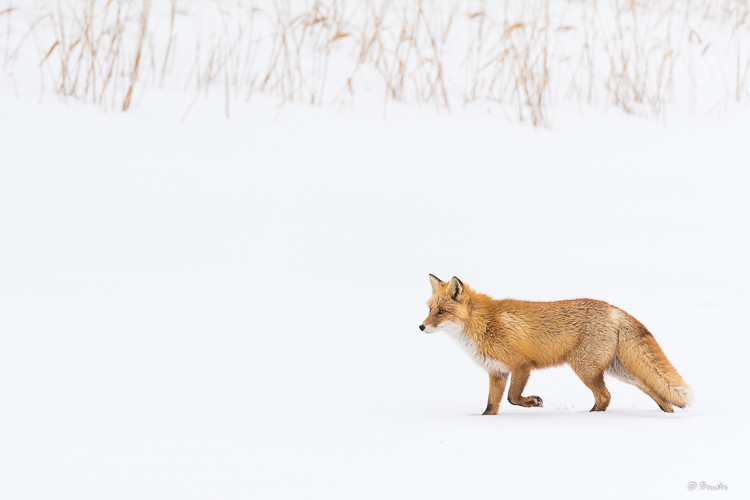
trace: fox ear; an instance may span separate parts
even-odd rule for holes
[[[451,297],[454,301],[460,301],[464,291],[464,285],[457,277],[453,277],[449,285],[449,293]]]
[[[443,283],[442,281],[435,276],[431,274],[429,274],[430,283],[432,288],[433,293],[435,293]]]

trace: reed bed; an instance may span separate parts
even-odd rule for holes
[[[379,95],[385,111],[393,100],[448,112],[462,106],[484,105],[511,118],[550,127],[552,110],[561,102],[575,102],[582,106],[616,107],[642,117],[663,117],[669,104],[686,106],[692,113],[720,110],[732,103],[750,100],[750,2],[746,0],[650,1],[618,0],[507,0],[503,2],[432,0],[259,0],[254,2],[153,0],[37,0],[32,6],[13,0],[0,1],[0,56],[6,69],[31,56],[43,89],[112,109],[126,111],[150,88],[173,88],[203,96],[220,94],[226,116],[230,116],[232,103],[249,100],[256,93],[272,94],[284,102],[353,107],[364,95]]]

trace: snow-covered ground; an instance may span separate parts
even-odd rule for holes
[[[747,498],[750,491],[745,363],[750,353],[747,316],[750,302],[750,114],[746,104],[732,107],[720,117],[669,110],[666,123],[562,104],[555,109],[560,125],[546,131],[468,109],[447,115],[391,102],[384,120],[380,98],[353,111],[278,102],[263,94],[233,108],[229,121],[214,101],[201,99],[181,123],[193,95],[151,89],[129,113],[108,113],[70,99],[66,104],[30,85],[18,88],[19,75],[0,84],[0,499],[399,498]],[[430,292],[428,272],[446,280],[453,275],[490,296],[537,300],[589,297],[610,301],[644,322],[696,395],[695,406],[667,415],[636,388],[610,379],[611,405],[605,413],[589,414],[593,396],[568,367],[533,372],[525,393],[544,397],[545,408],[524,409],[502,402],[498,416],[479,416],[486,406],[487,377],[449,337],[420,333]],[[700,482],[727,487],[721,491],[700,490]]]

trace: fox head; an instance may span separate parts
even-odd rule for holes
[[[458,332],[462,331],[469,318],[469,297],[462,282],[457,277],[453,277],[449,282],[444,282],[430,273],[429,277],[433,293],[427,304],[430,310],[428,315],[419,328],[426,333],[432,333],[440,331]]]

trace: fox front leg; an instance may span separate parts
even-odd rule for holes
[[[508,399],[511,404],[527,407],[542,407],[543,403],[542,399],[538,396],[523,397],[522,392],[528,380],[530,373],[530,369],[527,367],[523,367],[512,371],[512,379],[508,395]]]
[[[500,402],[504,393],[508,377],[508,373],[502,373],[498,374],[489,374],[489,393],[487,407],[483,414],[484,415],[494,415],[498,413]]]

